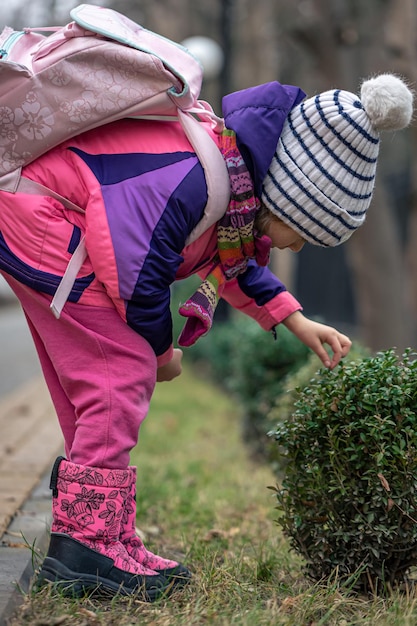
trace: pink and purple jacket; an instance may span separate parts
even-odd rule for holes
[[[207,200],[207,189],[203,170],[179,123],[137,120],[122,120],[80,135],[51,150],[23,169],[24,176],[41,183],[83,208],[85,215],[69,210],[53,197],[0,192],[0,269],[33,289],[53,295],[81,237],[85,233],[88,256],[75,282],[68,300],[86,305],[115,307],[126,323],[148,341],[157,355],[159,367],[172,359],[173,342],[170,303],[170,287],[173,282],[197,273],[205,279],[217,250],[216,224],[211,227],[193,243],[186,245],[187,237],[202,218]],[[239,148],[254,181],[255,192],[259,198],[262,181],[271,162],[287,113],[305,96],[298,88],[273,82],[229,95],[223,100],[225,125],[236,132]],[[270,330],[301,306],[272,272],[251,259],[245,272],[226,284],[222,297],[234,307],[255,319],[266,330]]]

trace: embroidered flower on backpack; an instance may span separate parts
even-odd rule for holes
[[[67,85],[71,82],[72,78],[72,74],[68,71],[67,67],[63,68],[62,65],[58,67],[55,65],[54,67],[48,70],[47,75],[48,79],[51,83],[53,85],[58,87],[62,87]]]
[[[42,139],[51,134],[55,119],[53,111],[39,102],[34,92],[28,92],[26,96],[26,100],[21,107],[17,107],[14,111],[14,122],[20,134],[33,141]]]

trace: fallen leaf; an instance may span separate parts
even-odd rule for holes
[[[388,482],[384,476],[380,473],[377,474],[377,475],[384,489],[388,492],[390,491],[390,486]]]

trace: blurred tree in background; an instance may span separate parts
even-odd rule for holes
[[[105,0],[91,3],[105,5],[119,11],[148,28],[179,42],[195,34],[210,37],[222,46],[225,60],[218,79],[205,81],[202,97],[210,101],[217,113],[221,113],[221,98],[225,93],[272,80],[299,85],[309,95],[336,87],[358,92],[362,79],[381,72],[398,72],[413,86],[416,80],[416,49],[417,3],[413,0],[259,0],[214,0],[207,2],[192,0]],[[416,162],[414,156],[417,129],[415,124],[409,130],[383,137],[375,195],[366,223],[341,249],[325,250],[308,246],[296,257],[285,252],[274,256],[273,267],[303,304],[307,315],[320,315],[326,321],[343,326],[372,349],[379,350],[395,346],[401,349],[416,344],[417,280],[417,218],[417,195],[414,188]],[[63,24],[69,20],[69,9],[80,3],[69,0],[11,0],[0,7],[0,22],[18,28],[27,25]]]

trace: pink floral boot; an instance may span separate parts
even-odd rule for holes
[[[142,541],[136,533],[136,467],[130,466],[130,485],[126,497],[121,527],[120,540],[128,553],[137,562],[143,566],[161,574],[169,580],[176,586],[183,585],[189,582],[191,578],[191,572],[183,564],[156,555],[146,549]]]
[[[47,555],[42,565],[39,577],[41,585],[44,581],[56,583],[59,588],[76,596],[92,592],[110,594],[135,595],[146,601],[153,601],[169,591],[172,585],[163,575],[138,562],[130,556],[120,539],[121,524],[126,497],[131,483],[130,471],[87,467],[67,461],[62,456],[56,460],[51,477],[51,488],[53,492],[53,518],[50,544]]]

